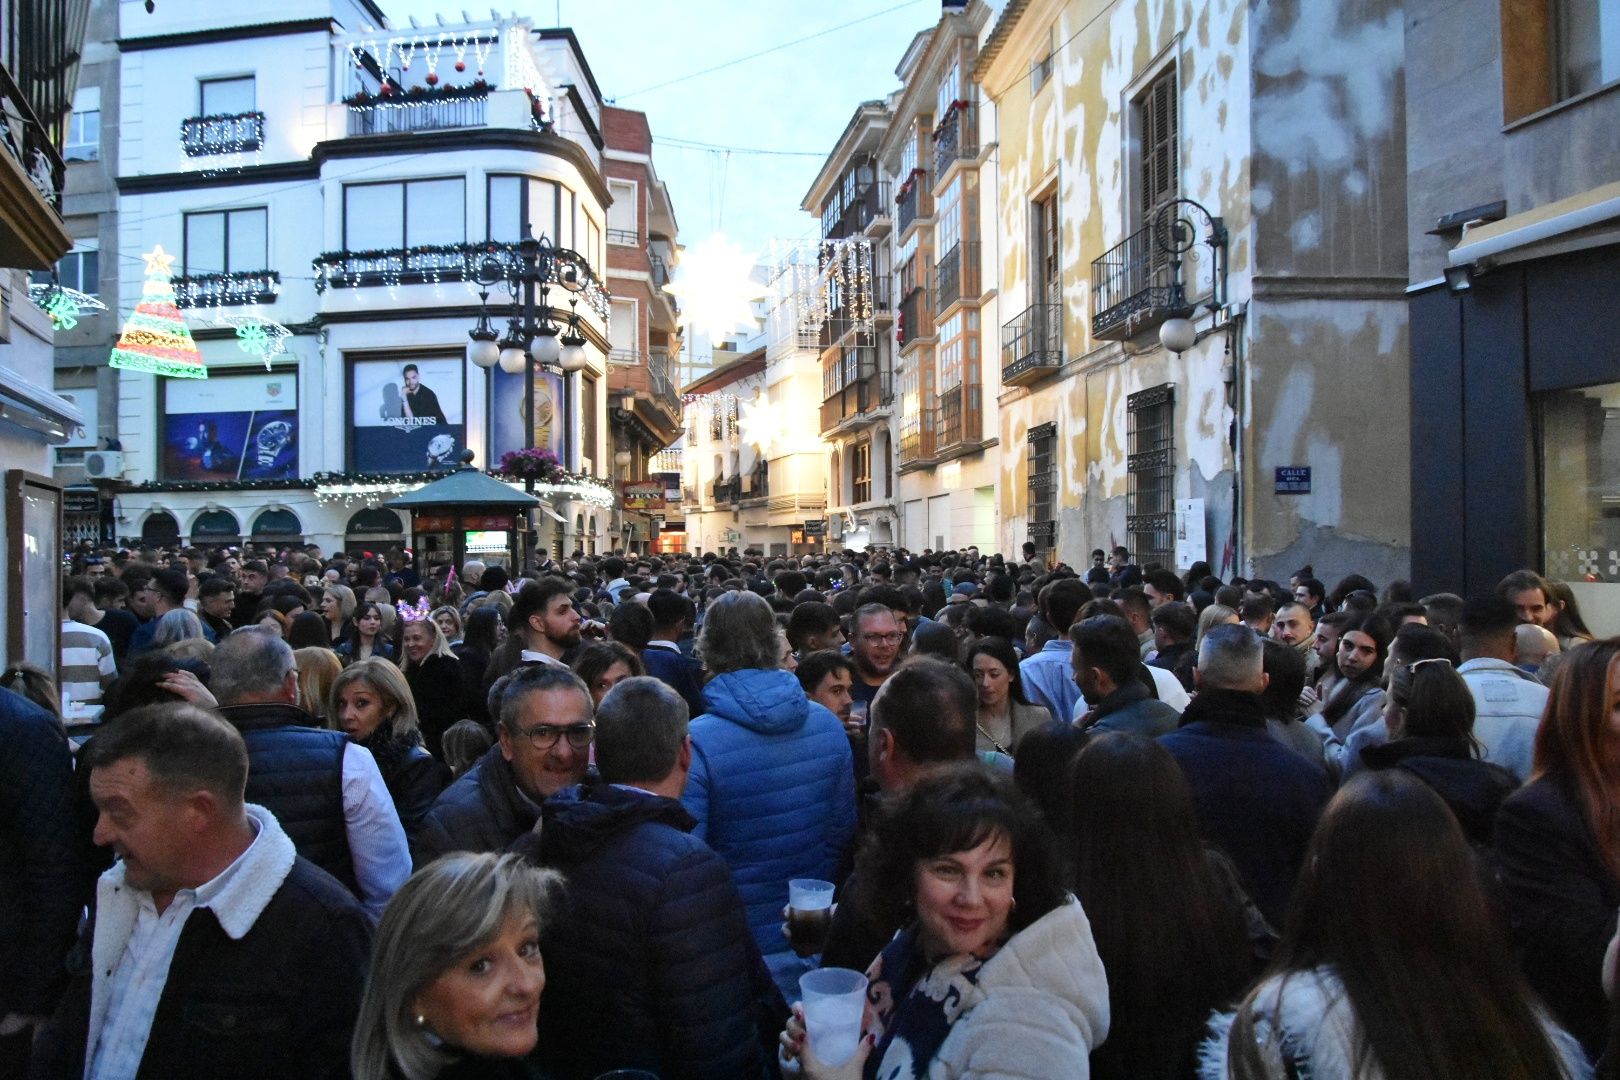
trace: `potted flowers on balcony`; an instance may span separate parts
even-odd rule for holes
[[[534,480],[538,482],[553,482],[561,478],[564,472],[556,454],[549,449],[537,447],[507,452],[500,457],[496,472],[504,478],[518,480]]]
[[[920,167],[914,167],[901,184],[895,199],[897,205],[903,203],[915,187],[917,179],[924,174],[925,170]]]

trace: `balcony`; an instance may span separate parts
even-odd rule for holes
[[[661,292],[670,283],[671,277],[666,260],[656,255],[648,255],[649,275],[655,292]]]
[[[465,87],[447,87],[417,94],[415,87],[403,97],[380,98],[369,95],[357,95],[344,99],[348,109],[348,136],[360,136],[441,130],[485,126],[488,97],[491,87],[487,84]]]
[[[191,308],[265,304],[275,302],[279,293],[281,277],[278,271],[262,270],[258,271],[188,275],[175,278],[173,282],[177,307],[184,309]]]
[[[713,502],[717,505],[734,504],[741,500],[741,477],[734,477],[729,479],[721,478],[714,481],[712,485]]]
[[[935,169],[932,177],[935,183],[943,179],[951,166],[959,160],[976,158],[979,153],[977,115],[976,105],[959,99],[947,109],[946,115],[934,131],[935,155]]]
[[[855,371],[841,382],[837,374],[844,365],[832,365],[832,371],[824,379],[824,389],[828,391],[822,404],[820,433],[825,436],[838,431],[855,427],[878,416],[893,403],[892,374],[889,370],[878,370],[872,365],[876,354],[869,348],[848,351],[859,355]]]
[[[936,449],[942,455],[955,448],[976,446],[981,439],[981,389],[977,386],[958,385],[938,395],[938,409]]]
[[[260,149],[263,142],[265,114],[259,110],[245,113],[188,118],[182,122],[180,140],[183,153],[188,157],[198,157],[256,151]]]
[[[640,234],[634,229],[629,230],[609,228],[605,231],[608,243],[627,246],[640,246]]]
[[[329,288],[386,287],[472,280],[476,270],[488,260],[501,265],[503,273],[519,260],[518,244],[483,242],[472,244],[430,245],[369,251],[328,251],[312,260],[317,293],[323,293]],[[585,283],[578,295],[587,309],[606,321],[609,313],[609,296],[583,256],[567,248],[556,248],[548,281],[554,285],[553,297],[570,296],[561,286],[562,274],[570,272]]]
[[[901,349],[920,340],[931,339],[934,333],[934,309],[927,289],[917,285],[902,300],[897,320],[897,334]]]
[[[976,301],[982,291],[980,269],[980,245],[976,240],[957,243],[939,258],[936,271],[937,290],[935,298],[935,313],[938,317],[958,301]]]
[[[1157,242],[1154,228],[1150,226],[1137,231],[1092,263],[1092,336],[1104,340],[1125,340],[1154,329],[1175,314],[1174,257]]]
[[[762,500],[769,498],[769,466],[768,461],[760,460],[747,478],[745,487],[740,494],[743,501]]]
[[[669,354],[655,351],[648,357],[648,368],[653,397],[676,417],[680,416],[682,410],[680,396],[671,372],[673,364]]]
[[[936,453],[937,437],[937,409],[922,409],[916,418],[907,418],[907,423],[902,428],[898,456],[901,466],[924,463],[933,459]]]
[[[1004,385],[1025,385],[1038,381],[1062,365],[1062,306],[1058,304],[1034,304],[1002,327],[1002,381]]]
[[[863,236],[875,225],[879,230],[874,235],[881,236],[887,231],[889,210],[889,185],[887,181],[868,181],[855,187],[852,199],[842,207],[838,217],[828,223],[822,239],[829,240]],[[834,196],[842,199],[842,191]]]
[[[898,227],[902,235],[917,220],[931,216],[933,211],[932,196],[924,189],[927,181],[927,173],[921,169],[914,169],[910,177],[902,185],[896,200],[897,208]]]

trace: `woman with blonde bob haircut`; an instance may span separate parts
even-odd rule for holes
[[[447,766],[430,755],[423,746],[414,697],[404,675],[389,661],[375,657],[352,664],[333,680],[327,699],[327,722],[346,734],[350,740],[372,752],[407,835],[411,836],[430,806],[451,780]]]
[[[440,858],[414,874],[391,900],[379,924],[351,1048],[351,1068],[355,1080],[502,1080],[527,1076],[524,1058],[535,1047],[540,999],[545,980],[539,940],[561,884],[559,875],[532,867],[515,854],[457,853]]]
[[[331,649],[318,646],[312,646],[293,650],[298,673],[299,703],[305,710],[325,722],[327,727],[336,727],[335,722],[328,711],[330,694],[334,681],[342,670],[342,663]]]

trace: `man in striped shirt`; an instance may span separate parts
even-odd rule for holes
[[[77,618],[94,606],[94,590],[87,578],[79,577],[65,581],[63,600],[65,617],[62,624],[60,688],[65,701],[91,705],[101,705],[103,693],[116,678],[118,673],[110,640],[102,630]]]

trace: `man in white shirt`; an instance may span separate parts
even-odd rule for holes
[[[1549,690],[1534,677],[1516,668],[1514,661],[1519,614],[1512,599],[1497,595],[1484,595],[1466,601],[1459,622],[1460,651],[1464,662],[1457,669],[1474,698],[1476,711],[1473,735],[1484,748],[1484,759],[1509,769],[1522,784],[1528,780],[1533,767],[1535,737],[1546,708]]]
[[[243,801],[249,761],[242,738],[230,725],[194,706],[170,703],[128,712],[86,747],[90,792],[98,811],[95,841],[113,848],[120,861],[100,878],[88,945],[90,962],[36,1042],[35,1076],[130,1080],[139,1075],[178,1080],[226,1076],[328,1076],[344,1072],[370,946],[370,922],[348,891],[298,854],[272,813]]]
[[[213,675],[209,688],[219,702],[219,713],[244,735],[251,765],[248,780],[249,798],[270,808],[302,854],[351,889],[375,919],[411,873],[410,851],[397,811],[371,752],[348,741],[341,733],[320,729],[319,722],[298,706],[297,667],[290,647],[277,635],[250,626],[229,634],[210,658]]]

